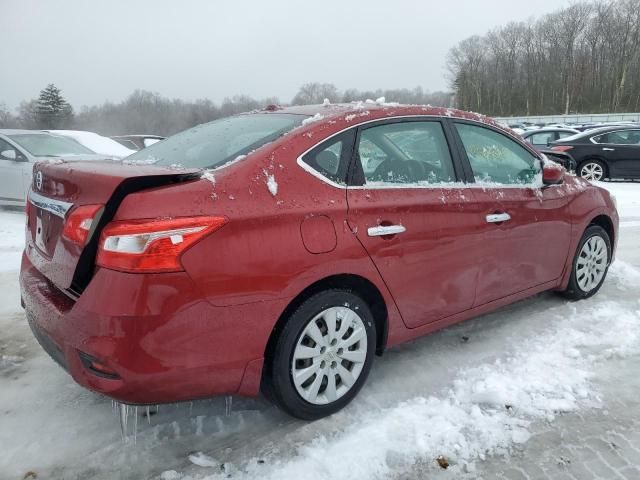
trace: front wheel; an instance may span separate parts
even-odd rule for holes
[[[331,414],[341,409],[353,399],[364,383],[371,366],[376,346],[376,331],[373,316],[366,302],[350,291],[335,289],[318,293],[307,300],[290,316],[278,337],[271,356],[267,360],[264,387],[268,396],[281,408],[295,417],[306,420],[314,420]]]
[[[578,172],[578,176],[590,181],[603,181],[606,177],[606,169],[605,165],[601,162],[597,160],[590,160],[579,166]]]
[[[567,289],[562,293],[568,298],[575,300],[583,299],[593,296],[601,287],[605,279],[611,259],[612,254],[610,238],[608,234],[602,227],[595,225],[591,225],[586,230],[578,246],[577,252],[573,261],[573,266],[569,283]]]

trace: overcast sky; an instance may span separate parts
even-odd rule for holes
[[[243,93],[258,97],[277,96],[283,101],[289,101],[302,83],[314,81],[334,83],[340,90],[352,87],[362,89],[413,87],[419,85],[431,91],[446,88],[445,59],[447,51],[460,40],[514,20],[522,20],[556,10],[568,4],[568,0],[515,1],[511,0],[335,0],[306,1],[284,0],[240,0],[226,1],[204,0],[0,0],[0,66],[0,101],[13,109],[21,100],[36,97],[48,83],[56,83],[74,107],[122,100],[136,88],[154,91],[166,96],[185,99],[208,98],[218,102],[225,97]]]

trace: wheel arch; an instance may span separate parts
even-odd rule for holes
[[[319,280],[308,286],[297,295],[286,307],[279,317],[269,337],[265,351],[265,358],[270,358],[275,346],[276,341],[288,318],[302,303],[315,294],[326,290],[339,288],[351,290],[362,298],[369,306],[374,317],[376,329],[376,355],[382,355],[387,341],[388,327],[388,311],[386,303],[382,294],[376,286],[369,280],[359,275],[351,274],[336,274]]]
[[[615,231],[614,227],[613,222],[609,216],[605,214],[599,214],[592,219],[587,226],[587,228],[592,225],[596,225],[602,227],[606,231],[609,236],[610,242],[612,246],[615,245]]]

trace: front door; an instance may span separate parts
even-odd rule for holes
[[[611,175],[618,176],[640,177],[640,129],[630,129],[611,132],[607,133],[595,138],[601,151],[603,157],[607,159],[612,170]]]
[[[461,121],[454,121],[455,129],[459,136],[463,152],[466,156],[476,182],[472,192],[481,211],[484,234],[481,244],[481,270],[476,293],[475,307],[557,279],[561,276],[568,253],[571,231],[570,215],[568,209],[568,196],[561,186],[543,187],[541,181],[541,163],[536,156],[503,133],[488,127]]]
[[[461,169],[455,165],[443,123],[439,120],[417,118],[376,122],[359,128],[347,197],[349,225],[371,257],[393,296],[407,326],[411,328],[441,319],[471,308],[481,261],[476,248],[483,234],[479,213],[475,210],[472,194],[460,180]]]

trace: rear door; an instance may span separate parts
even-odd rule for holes
[[[455,130],[458,134],[461,148],[475,179],[474,196],[481,210],[480,215],[484,235],[479,245],[481,268],[475,302],[475,307],[557,279],[561,276],[568,253],[571,229],[567,196],[561,186],[542,187],[540,160],[531,152],[499,130],[472,122],[454,121]]]
[[[354,159],[347,193],[349,225],[371,257],[393,296],[407,326],[411,328],[441,319],[468,309],[473,305],[480,258],[476,247],[482,235],[479,213],[475,212],[472,194],[461,180],[461,169],[450,148],[446,125],[438,119],[416,118],[379,121],[360,127],[356,138]]]
[[[630,129],[611,132],[592,138],[597,143],[603,157],[607,159],[613,175],[618,176],[627,176],[631,177],[640,176],[640,129]]]

